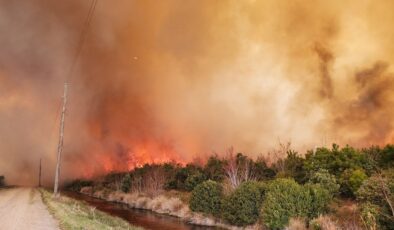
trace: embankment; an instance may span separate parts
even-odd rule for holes
[[[225,223],[220,219],[194,212],[190,210],[188,205],[178,197],[175,197],[172,193],[165,192],[155,195],[150,195],[142,193],[126,193],[119,191],[104,191],[106,190],[93,191],[91,187],[83,187],[80,191],[80,193],[111,202],[115,202],[125,204],[130,208],[134,208],[148,210],[161,214],[177,217],[188,223],[205,226],[213,226],[232,230],[245,229],[250,230],[259,229],[258,225],[241,228],[229,225]]]

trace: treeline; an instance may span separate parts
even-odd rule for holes
[[[96,181],[75,181],[67,186],[70,189],[78,191],[85,186],[90,186],[98,190],[132,192],[154,194],[164,190],[190,191],[189,208],[194,211],[205,213],[224,220],[230,224],[241,226],[261,223],[270,229],[283,229],[293,217],[301,220],[307,225],[321,228],[316,218],[331,212],[330,205],[334,200],[343,199],[350,199],[356,201],[359,208],[359,217],[362,227],[369,229],[394,229],[394,145],[388,145],[384,147],[373,146],[369,148],[359,149],[348,146],[341,148],[335,144],[330,148],[318,148],[309,151],[302,156],[290,148],[290,144],[281,144],[279,149],[273,152],[267,157],[260,157],[254,160],[241,153],[235,154],[231,148],[225,157],[211,156],[204,165],[194,164],[189,164],[185,166],[173,163],[157,164],[147,164],[128,173],[112,173]]]
[[[0,175],[0,187],[4,187],[5,185],[5,177],[2,175]]]

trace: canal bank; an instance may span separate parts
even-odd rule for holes
[[[96,207],[97,209],[110,214],[116,216],[120,217],[127,221],[134,226],[138,226],[146,229],[159,230],[214,230],[225,229],[217,226],[207,226],[199,225],[188,222],[184,219],[177,217],[165,214],[160,214],[153,211],[139,208],[131,208],[129,205],[118,202],[110,201],[94,197],[93,196],[80,193],[72,192],[64,192],[63,194],[72,198],[79,200],[84,201],[90,205]]]

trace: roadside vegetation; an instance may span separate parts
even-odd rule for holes
[[[111,173],[93,181],[77,180],[68,184],[67,189],[81,192],[109,200],[127,203],[132,207],[147,208],[176,216],[193,218],[190,213],[195,213],[214,220],[202,222],[211,225],[218,223],[242,227],[249,226],[270,229],[311,229],[315,230],[343,229],[394,230],[394,145],[388,145],[384,147],[372,146],[368,148],[358,149],[348,146],[340,147],[334,143],[331,148],[317,148],[301,154],[291,149],[290,144],[281,144],[277,149],[264,156],[253,159],[241,153],[235,154],[231,147],[223,158],[214,155],[209,158],[205,164],[191,163],[184,166],[176,163],[154,164],[147,164],[129,172]]]
[[[40,189],[43,201],[46,205],[53,216],[59,221],[59,225],[62,230],[88,229],[107,230],[136,230],[142,228],[133,227],[127,222],[119,218],[111,216],[92,207],[82,202],[68,197],[62,196],[58,198],[53,198],[53,194],[44,189]]]

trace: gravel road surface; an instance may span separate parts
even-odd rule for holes
[[[0,230],[55,230],[59,229],[57,222],[51,215],[42,201],[39,191],[33,188],[25,188],[17,187],[19,188],[0,189]]]

